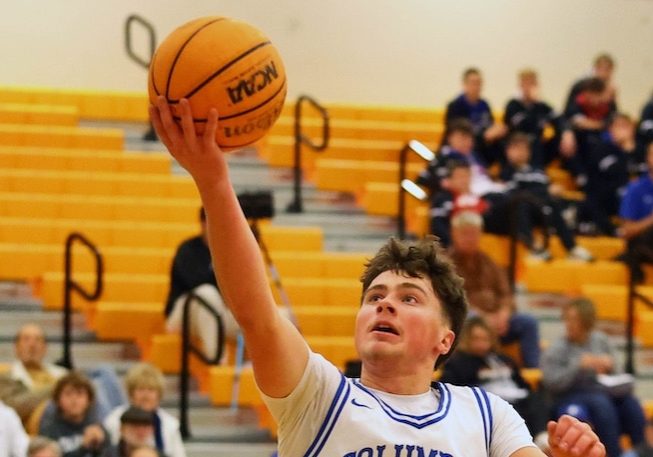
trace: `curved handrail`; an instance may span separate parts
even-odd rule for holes
[[[303,205],[301,193],[302,170],[301,167],[301,146],[306,145],[316,152],[321,152],[327,148],[330,140],[330,130],[329,115],[327,109],[325,108],[313,98],[307,95],[300,95],[295,103],[294,112],[294,163],[293,167],[294,187],[294,194],[293,201],[287,206],[287,211],[293,213],[299,213],[303,212]],[[320,114],[323,122],[322,135],[322,140],[320,144],[316,144],[310,138],[303,134],[302,127],[302,107],[305,101],[311,104]]]
[[[71,353],[71,339],[72,293],[76,292],[89,301],[97,300],[101,296],[103,289],[103,274],[104,268],[102,255],[96,246],[86,237],[82,233],[74,232],[68,235],[65,244],[65,267],[64,290],[63,323],[63,351],[62,358],[59,364],[69,369],[73,369],[73,363]],[[91,251],[95,258],[96,262],[96,275],[95,288],[93,292],[89,292],[73,279],[72,251],[75,242],[79,242],[83,244]]]
[[[124,26],[125,48],[128,56],[135,62],[147,70],[149,67],[156,48],[156,33],[152,24],[140,15],[132,14],[127,19]],[[144,27],[148,33],[150,48],[150,53],[147,60],[138,55],[133,49],[132,32],[132,24],[137,23]]]
[[[191,353],[201,359],[204,363],[209,365],[218,364],[222,358],[224,350],[224,324],[220,315],[205,299],[193,291],[190,291],[183,303],[181,364],[180,377],[180,398],[179,409],[180,431],[183,438],[186,439],[191,437],[190,427],[188,415],[189,399],[189,387],[188,382],[190,374],[189,357]],[[211,314],[215,318],[217,326],[217,345],[215,357],[210,358],[200,349],[195,346],[191,340],[190,321],[190,309],[193,302],[201,306]]]

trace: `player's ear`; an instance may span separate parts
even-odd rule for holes
[[[455,338],[455,333],[448,328],[437,343],[435,348],[438,354],[443,355],[449,353],[453,345]]]

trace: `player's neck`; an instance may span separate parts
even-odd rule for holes
[[[403,370],[395,365],[391,367],[386,366],[382,363],[370,362],[365,362],[362,367],[361,378],[361,382],[364,386],[389,393],[401,395],[413,395],[425,393],[430,389],[431,377],[433,372],[432,368],[426,369],[415,368],[409,372]]]

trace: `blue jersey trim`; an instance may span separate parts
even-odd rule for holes
[[[493,416],[490,401],[487,393],[483,388],[479,389],[484,398],[489,418],[489,429],[488,446],[491,446],[493,433]]]
[[[452,397],[448,387],[441,383],[437,383],[436,387],[440,393],[440,397],[438,407],[434,412],[419,416],[406,414],[396,410],[357,381],[354,381],[354,385],[369,396],[376,401],[389,418],[397,422],[412,426],[413,428],[421,429],[439,421],[443,419],[447,414],[451,405]]]
[[[489,456],[489,444],[488,423],[488,419],[486,416],[485,405],[479,393],[480,389],[476,387],[470,387],[474,395],[478,405],[483,423],[486,450]]]
[[[347,402],[351,389],[350,385],[345,377],[341,375],[341,380],[338,388],[324,420],[316,436],[308,450],[304,455],[306,457],[313,457],[319,455],[335,426],[344,406]]]

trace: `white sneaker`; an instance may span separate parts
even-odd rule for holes
[[[567,258],[570,260],[575,260],[579,261],[590,262],[594,260],[593,256],[588,250],[581,246],[577,245],[569,252]]]
[[[534,249],[529,252],[528,257],[529,259],[533,260],[544,261],[548,261],[552,259],[552,257],[549,251],[545,249]]]

